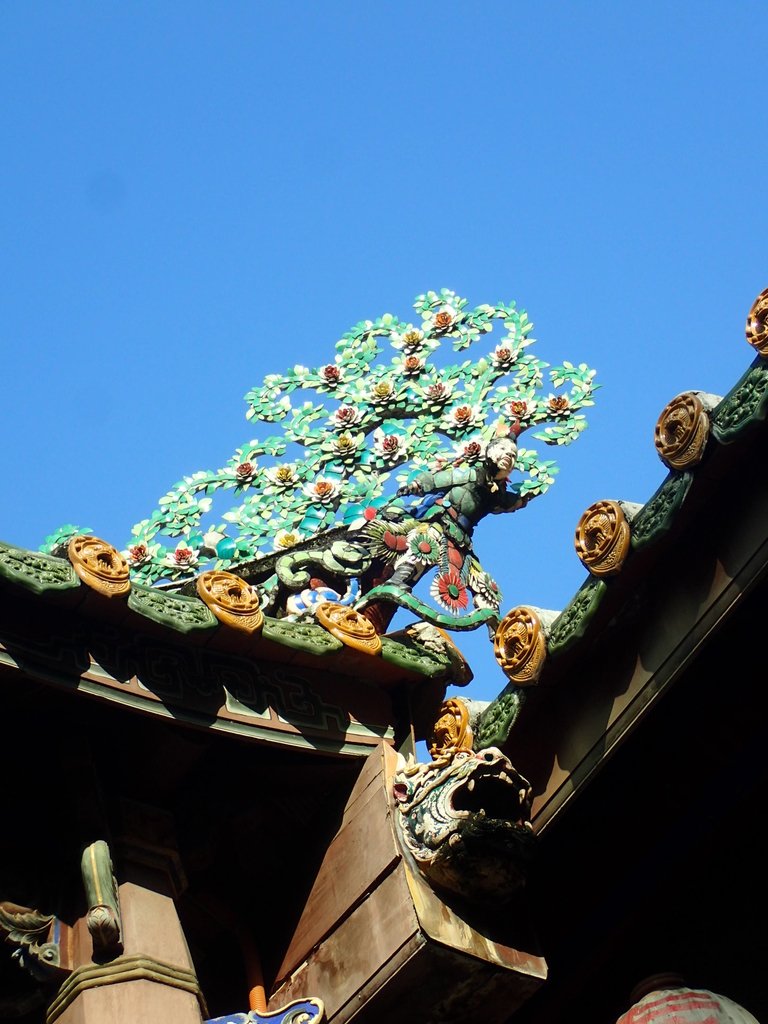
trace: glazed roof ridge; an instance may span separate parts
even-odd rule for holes
[[[278,661],[281,657],[273,644],[305,656],[327,660],[331,655],[338,671],[348,661],[350,671],[359,671],[360,656],[366,658],[366,670],[373,677],[391,675],[391,669],[399,670],[398,676],[418,676],[436,680],[451,678],[454,685],[463,685],[471,677],[465,664],[462,672],[458,652],[443,634],[438,642],[431,636],[410,628],[377,638],[375,650],[352,643],[343,628],[332,631],[317,622],[295,622],[258,614],[259,624],[248,641],[235,622],[217,616],[201,597],[135,583],[119,570],[122,557],[117,550],[97,538],[73,538],[95,542],[88,561],[100,557],[106,566],[111,558],[115,571],[104,573],[104,580],[73,563],[71,557],[32,551],[0,541],[0,589],[24,593],[43,603],[85,612],[95,620],[122,623],[132,628],[159,628],[171,640],[226,646],[246,642],[255,655]],[[121,576],[117,590],[114,579]]]
[[[768,412],[768,288],[754,301],[747,318],[746,337],[758,355],[724,397],[693,390],[676,395],[661,412],[655,428],[655,447],[669,473],[644,505],[620,500],[599,500],[588,507],[578,522],[575,537],[576,552],[588,571],[587,578],[561,611],[543,611],[527,604],[515,607],[504,617],[497,631],[495,646],[497,659],[511,684],[522,686],[551,682],[558,674],[557,663],[584,643],[594,640],[606,625],[616,625],[623,616],[633,613],[633,580],[647,571],[666,549],[664,538],[683,527],[686,511],[708,485],[708,478],[722,470],[722,462],[765,423]]]

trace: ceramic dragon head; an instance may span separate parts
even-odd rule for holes
[[[490,747],[481,751],[459,750],[450,752],[427,764],[402,763],[394,779],[393,796],[399,809],[398,826],[401,840],[430,884],[476,901],[496,901],[508,899],[523,886],[535,841],[529,819],[531,787],[499,749]]]

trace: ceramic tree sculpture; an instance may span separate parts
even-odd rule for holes
[[[319,603],[331,601],[362,610],[383,631],[398,604],[433,623],[462,630],[497,621],[499,589],[472,551],[472,531],[485,514],[518,510],[550,486],[557,466],[517,442],[525,430],[547,445],[565,445],[576,439],[586,424],[582,410],[592,404],[594,372],[584,364],[549,367],[530,352],[532,323],[514,303],[468,307],[466,300],[445,289],[417,297],[415,324],[389,314],[357,324],[337,342],[334,361],[312,368],[297,365],[283,374],[271,374],[247,394],[249,420],[273,430],[239,447],[222,469],[187,475],[160,499],[158,508],[135,527],[125,554],[133,577],[141,582],[182,587],[206,566],[232,571],[259,588],[264,611],[277,616],[310,617]],[[460,352],[481,343],[497,324],[504,334],[476,358],[446,365],[438,359],[447,345]],[[233,491],[237,503],[211,522],[221,492]],[[80,529],[64,527],[47,540],[46,550],[54,550]],[[429,592],[437,608],[412,591],[426,573],[433,574]]]

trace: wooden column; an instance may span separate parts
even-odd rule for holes
[[[167,1020],[177,1024],[201,1024],[203,1017],[199,985],[175,905],[182,876],[176,851],[131,837],[121,843],[119,896],[123,953],[102,963],[94,960],[93,942],[84,917],[75,926],[73,960],[76,966],[57,994],[48,1011],[47,1024],[148,1024]]]

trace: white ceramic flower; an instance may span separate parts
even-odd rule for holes
[[[353,457],[360,446],[362,442],[362,435],[355,435],[345,432],[336,437],[333,437],[330,442],[330,448],[333,454],[341,458],[348,458]]]
[[[490,357],[493,366],[497,369],[507,369],[512,366],[515,356],[514,350],[509,343],[505,342],[496,346]]]
[[[455,308],[449,304],[444,304],[430,316],[428,323],[431,329],[438,333],[445,333],[453,329],[458,318],[458,314]]]
[[[173,552],[170,552],[165,556],[164,563],[169,566],[175,569],[189,569],[194,568],[198,561],[198,553],[181,542]]]
[[[437,404],[444,404],[450,399],[453,389],[453,383],[436,380],[427,384],[421,389],[421,393],[427,401]]]
[[[396,433],[387,433],[380,427],[374,431],[373,440],[374,453],[388,463],[394,463],[407,456],[407,441],[404,435]]]
[[[342,405],[336,409],[328,421],[330,425],[337,429],[346,429],[358,423],[362,417],[362,413],[360,409],[351,405]]]
[[[275,487],[288,489],[294,487],[297,482],[297,476],[294,464],[284,463],[266,470],[265,474],[269,482]]]
[[[487,442],[479,437],[477,437],[466,441],[460,442],[454,446],[454,450],[458,459],[468,463],[473,463],[478,461],[484,456]]]
[[[446,412],[445,419],[450,427],[454,429],[467,429],[481,422],[483,414],[481,407],[477,404],[464,403],[454,406]]]
[[[306,495],[316,502],[327,505],[331,504],[337,496],[339,492],[339,486],[337,482],[326,478],[318,477],[315,481],[304,486],[303,490]]]
[[[383,378],[375,383],[370,390],[370,401],[376,404],[386,404],[395,400],[396,396],[396,390],[392,381],[387,378]]]
[[[407,353],[416,353],[423,347],[424,341],[424,332],[409,324],[405,331],[401,332],[393,331],[390,336],[390,341],[394,348],[403,350]]]
[[[412,377],[416,377],[423,371],[425,363],[423,358],[415,354],[405,354],[402,358],[399,364],[400,371],[406,376]]]
[[[273,546],[275,550],[284,550],[292,547],[304,539],[300,531],[296,530],[281,529],[274,535]]]

